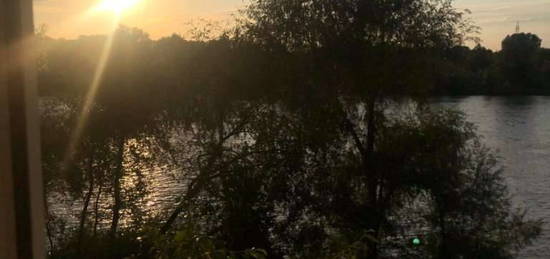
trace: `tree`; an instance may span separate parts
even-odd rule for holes
[[[355,149],[352,153],[359,162],[356,181],[367,189],[356,194],[362,196],[361,201],[356,204],[357,208],[370,217],[364,225],[363,231],[372,230],[374,238],[369,241],[368,257],[377,259],[379,250],[374,239],[380,239],[385,216],[390,206],[389,201],[395,190],[383,184],[386,176],[381,171],[382,166],[377,159],[377,144],[381,127],[386,119],[384,115],[384,103],[392,98],[414,95],[422,91],[423,86],[429,85],[430,69],[427,54],[437,49],[451,47],[462,42],[465,33],[472,28],[463,22],[461,13],[452,8],[450,1],[301,1],[266,1],[254,1],[247,11],[247,19],[242,26],[249,40],[258,44],[268,51],[276,51],[283,54],[290,52],[304,69],[295,73],[308,76],[290,90],[295,97],[302,98],[297,109],[306,123],[311,122],[306,118],[323,110],[323,117],[314,117],[321,121],[312,120],[313,125],[305,125],[311,127],[322,125],[337,129],[343,124],[344,133],[349,136]],[[310,136],[320,133],[315,128],[308,128]],[[351,199],[346,202],[355,204]]]
[[[508,35],[503,41],[501,54],[502,58],[502,72],[506,77],[507,81],[515,92],[528,92],[534,89],[540,88],[540,84],[537,72],[538,68],[537,63],[537,56],[539,52],[541,44],[541,39],[536,35],[529,33],[517,33],[512,35]]]

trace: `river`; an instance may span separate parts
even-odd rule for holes
[[[467,119],[477,125],[478,133],[482,135],[486,144],[497,151],[501,159],[501,163],[505,168],[505,174],[510,191],[513,196],[512,202],[515,207],[528,209],[530,217],[546,219],[550,219],[550,97],[494,97],[474,96],[472,97],[443,97],[432,100],[434,106],[452,107],[463,111],[467,115]],[[181,184],[170,176],[157,171],[147,176],[151,182],[151,197],[146,198],[148,210],[163,212],[162,208],[175,202],[178,196],[173,193],[181,193]],[[522,251],[517,257],[527,259],[550,258],[550,220],[543,228],[542,236],[532,245]],[[64,206],[60,204],[54,208],[57,214],[76,223],[80,207],[69,202]],[[59,203],[59,198],[53,198]]]
[[[534,96],[508,97],[495,97],[474,96],[459,98],[437,98],[434,102],[438,105],[460,109],[467,115],[467,119],[477,125],[478,131],[484,137],[486,145],[497,150],[501,158],[502,164],[505,168],[505,173],[511,194],[513,195],[512,202],[514,206],[528,209],[529,216],[546,220],[550,218],[550,97]],[[550,258],[550,221],[543,226],[542,236],[533,245],[521,251],[518,257],[527,259]]]

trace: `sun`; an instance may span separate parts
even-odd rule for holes
[[[117,14],[121,14],[121,13],[130,9],[136,5],[139,1],[140,0],[104,0],[96,6],[96,10],[101,11],[112,12]]]

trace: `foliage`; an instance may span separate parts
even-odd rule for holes
[[[521,94],[548,94],[550,90],[550,82],[548,78],[548,68],[547,64],[550,60],[549,56],[544,54],[549,50],[541,48],[541,39],[536,35],[528,33],[518,33],[507,36],[502,43],[502,51],[493,52],[479,45],[472,49],[464,47],[455,47],[443,53],[439,66],[444,69],[439,70],[438,83],[433,93],[440,94],[463,95],[480,94],[498,95]]]
[[[267,252],[261,249],[251,248],[240,251],[231,251],[226,249],[222,241],[211,237],[200,235],[201,231],[192,222],[182,226],[172,235],[163,235],[158,233],[154,234],[154,254],[155,258],[210,258],[214,259],[218,258],[229,259],[234,259],[238,258],[247,259],[262,259],[267,257]]]
[[[459,111],[435,110],[424,102],[430,86],[459,81],[469,85],[472,76],[481,83],[471,85],[474,89],[490,81],[504,80],[494,53],[478,45],[473,51],[459,46],[475,28],[447,1],[303,1],[257,0],[245,11],[237,27],[217,38],[188,41],[177,35],[153,41],[141,30],[122,27],[114,34],[112,52],[93,100],[85,107],[95,72],[106,36],[84,36],[74,40],[56,40],[41,35],[40,84],[43,106],[43,146],[45,181],[48,198],[50,250],[52,258],[394,258],[406,257],[439,258],[474,257],[507,258],[539,235],[540,223],[512,210],[496,156],[481,144],[474,128]],[[155,177],[173,177],[175,183],[166,202],[159,207],[151,206],[154,187],[169,188]],[[410,235],[425,237],[422,247],[410,247]],[[57,206],[68,206],[66,215],[58,215]],[[67,142],[77,140],[74,150],[67,150]],[[73,139],[79,127],[83,129],[78,139]],[[451,86],[459,92],[461,83]],[[83,125],[82,114],[88,115]]]

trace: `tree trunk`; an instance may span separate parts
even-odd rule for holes
[[[442,206],[438,206],[439,208],[439,214],[440,234],[439,254],[438,258],[443,259],[450,258],[448,251],[447,242],[448,244],[447,236],[447,232],[445,220],[445,214],[444,210]]]
[[[88,172],[90,181],[88,191],[85,197],[84,202],[83,208],[80,217],[79,228],[77,245],[79,253],[80,254],[81,253],[81,249],[82,239],[83,239],[85,230],[84,230],[88,212],[88,208],[92,197],[93,196],[94,182],[94,178],[93,173],[91,170],[91,164],[88,169],[90,170]],[[90,164],[92,163],[90,160]]]
[[[46,228],[46,232],[50,249],[48,250],[53,251],[55,250],[53,239],[53,235],[52,231],[50,227],[51,216],[49,210],[49,208],[47,200],[47,195],[44,195],[44,206],[46,218],[45,226]]]
[[[120,137],[117,144],[117,151],[116,168],[113,175],[113,190],[114,188],[113,194],[114,202],[112,210],[113,214],[112,217],[112,221],[110,230],[110,234],[113,239],[116,235],[120,218],[120,210],[122,209],[121,186],[121,179],[123,175],[124,150],[124,138]]]
[[[376,167],[374,164],[373,154],[374,150],[376,129],[375,98],[369,98],[367,105],[367,122],[367,135],[365,153],[363,159],[364,167],[366,171],[368,191],[368,205],[372,210],[375,215],[375,220],[372,224],[372,228],[375,238],[378,239],[380,235],[380,226],[381,210],[379,207],[378,197],[379,177],[376,171]],[[378,252],[378,243],[373,241],[369,241],[368,248],[368,259],[376,259],[379,257]]]
[[[94,205],[94,214],[95,216],[93,230],[93,236],[95,237],[97,233],[97,231],[99,220],[99,202],[102,192],[102,188],[101,184],[99,184],[98,191],[98,193],[97,193]]]
[[[375,103],[374,99],[370,99],[367,104],[367,132],[366,151],[363,159],[363,163],[365,163],[367,172],[364,173],[368,176],[369,188],[369,200],[372,206],[375,207],[377,206],[377,197],[378,189],[377,191],[378,181],[378,176],[375,169],[373,155],[374,151],[375,133],[376,128],[375,123]]]

